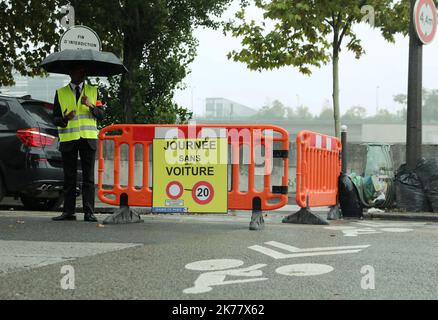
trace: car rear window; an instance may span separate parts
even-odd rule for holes
[[[8,112],[8,106],[6,102],[2,101],[0,101],[0,118]]]
[[[41,103],[37,102],[27,102],[22,104],[24,108],[30,116],[38,122],[53,125],[53,117],[52,119],[53,110],[50,104]]]

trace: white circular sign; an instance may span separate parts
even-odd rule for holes
[[[417,34],[420,40],[424,44],[430,44],[433,40],[436,34],[437,30],[437,10],[435,4],[433,0],[417,0],[414,9],[414,22]]]
[[[95,31],[88,27],[84,26],[75,26],[70,28],[62,35],[59,43],[59,47],[60,51],[68,49],[77,50],[89,49],[97,51],[101,51],[101,43],[100,39]]]

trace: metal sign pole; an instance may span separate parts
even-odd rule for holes
[[[411,0],[410,44],[409,47],[409,66],[408,89],[407,122],[407,132],[406,159],[407,165],[412,171],[415,167],[417,162],[422,156],[421,150],[422,142],[422,77],[423,45],[417,35],[415,24],[414,13],[417,0]]]

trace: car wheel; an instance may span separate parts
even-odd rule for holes
[[[49,199],[39,198],[35,198],[21,195],[23,196],[20,197],[25,209],[27,210],[38,211],[57,211],[60,207],[63,201],[63,197],[61,196],[57,198]]]

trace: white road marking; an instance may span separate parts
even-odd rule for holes
[[[382,228],[381,230],[385,232],[401,233],[405,232],[409,232],[413,231],[413,229],[403,228]]]
[[[364,248],[367,246],[352,246],[332,247],[324,247],[314,248],[302,249],[285,244],[275,241],[269,241],[264,243],[278,248],[294,253],[303,252],[315,252],[324,251],[351,249]]]
[[[303,257],[317,256],[332,255],[353,253],[357,253],[366,248],[370,245],[352,246],[331,247],[321,248],[314,248],[302,249],[291,246],[273,241],[264,243],[269,245],[274,246],[293,253],[287,254],[262,246],[256,245],[248,247],[250,249],[261,253],[269,256],[275,259],[283,259]]]
[[[330,272],[334,270],[332,266],[321,264],[315,264],[309,263],[311,264],[296,264],[283,266],[276,269],[276,273],[283,275],[290,276],[313,276],[325,274]]]
[[[196,294],[205,293],[211,291],[213,286],[220,286],[234,284],[238,284],[268,280],[268,278],[256,278],[262,276],[263,272],[260,269],[266,266],[266,264],[257,264],[247,268],[212,271],[201,274],[195,281],[193,287],[183,290],[184,293],[189,294]],[[229,268],[234,265],[243,265],[244,261],[229,259],[222,259],[220,260],[207,260],[194,262],[186,265],[186,268],[203,267],[211,266],[216,268],[222,265],[226,268]],[[228,277],[240,277],[251,278],[253,279],[225,280]]]
[[[334,226],[332,227],[324,227],[324,229],[331,230],[339,230],[343,232],[344,236],[349,237],[356,237],[359,235],[373,234],[377,234],[382,233],[382,232],[372,228],[362,228],[343,226]]]
[[[347,226],[334,226],[324,227],[324,229],[331,230],[342,231],[345,237],[356,237],[360,235],[378,234],[385,232],[391,232],[396,233],[411,232],[415,230],[408,227],[423,227],[426,225],[424,223],[394,222],[396,223],[386,222],[354,222],[361,227]]]
[[[364,221],[360,222],[354,222],[354,224],[356,224],[364,226],[377,228],[386,227],[420,227],[425,226],[425,223],[419,222],[385,222]]]
[[[244,264],[244,262],[240,260],[232,259],[217,259],[215,260],[207,260],[199,261],[187,264],[185,268],[189,270],[200,271],[208,271],[225,270],[227,269],[239,267]]]
[[[90,243],[86,242],[57,242],[35,241],[16,241],[0,240],[0,274],[15,271],[23,270],[45,266],[56,263],[74,260],[76,258],[90,256],[139,246],[142,244],[128,243],[98,243],[94,242]]]

